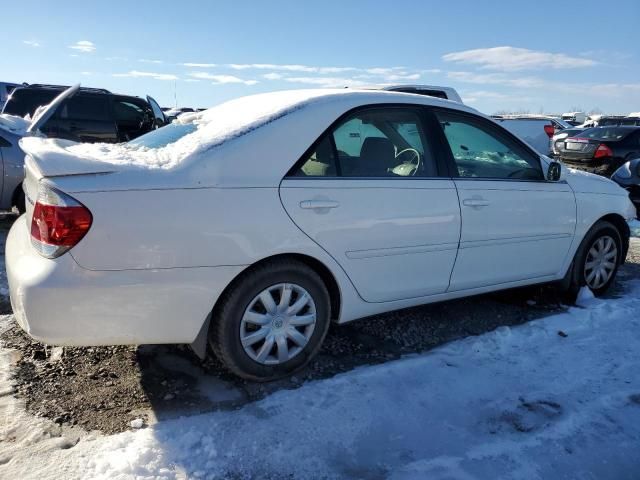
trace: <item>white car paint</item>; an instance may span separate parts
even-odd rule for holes
[[[139,165],[119,164],[106,155],[99,161],[72,154],[67,143],[31,138],[22,145],[27,152],[25,189],[32,202],[42,181],[74,197],[92,212],[93,224],[87,235],[70,251],[55,259],[44,258],[32,247],[29,233],[33,204],[13,226],[7,241],[7,270],[14,311],[20,325],[36,339],[49,343],[67,345],[190,343],[197,337],[221,292],[246,268],[273,255],[296,254],[312,258],[329,271],[339,288],[340,310],[334,319],[341,323],[373,314],[416,305],[563,278],[586,231],[602,216],[612,214],[627,219],[636,215],[625,191],[607,179],[565,170],[561,182],[479,181],[444,178],[288,179],[286,173],[326,128],[345,112],[363,105],[403,104],[432,106],[481,115],[468,106],[425,96],[374,91],[317,90],[298,95],[299,106],[212,147],[197,146],[195,152],[171,168],[144,168]],[[261,102],[283,102],[283,94],[259,97]],[[117,152],[126,147],[93,146]],[[326,202],[309,209],[304,202]],[[550,160],[541,157],[544,172]]]

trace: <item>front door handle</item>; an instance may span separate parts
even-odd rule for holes
[[[465,199],[462,201],[463,205],[466,206],[474,208],[478,208],[487,206],[491,203],[490,202],[482,198],[478,197],[473,197],[475,198]]]
[[[300,202],[300,208],[305,209],[330,209],[339,207],[339,202],[330,200],[306,200]]]

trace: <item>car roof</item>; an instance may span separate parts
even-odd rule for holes
[[[169,169],[182,165],[202,164],[206,169],[215,163],[197,161],[216,152],[225,151],[225,163],[244,164],[234,161],[236,153],[248,147],[271,152],[278,150],[281,154],[274,156],[282,162],[302,154],[333,121],[352,109],[380,105],[413,105],[440,106],[485,117],[474,109],[458,102],[422,95],[373,90],[335,89],[301,89],[258,94],[238,98],[218,105],[202,112],[186,113],[181,115],[170,125],[154,131],[135,140],[132,144],[101,146],[91,144],[57,145],[70,154],[93,158],[100,161],[143,167]],[[157,147],[139,143],[146,138],[153,142],[149,136],[162,136],[170,133],[173,129],[189,131],[171,142],[162,144]],[[254,177],[271,177],[276,173],[268,171],[270,162],[262,162],[253,173]],[[253,141],[234,142],[233,139],[252,135]],[[269,135],[252,133],[270,131]],[[283,135],[287,138],[287,142],[279,141]],[[187,128],[191,124],[197,127],[192,130]],[[38,147],[43,151],[50,147]]]
[[[519,115],[516,114],[512,115],[496,115],[491,117],[497,120],[552,120],[557,121],[559,119],[551,116],[543,115],[531,115],[523,114]]]
[[[47,91],[60,92],[70,88],[69,86],[60,85],[38,84],[21,84],[16,87],[14,91],[23,90],[43,90]],[[78,93],[99,94],[104,94],[121,96],[145,100],[138,96],[126,94],[121,94],[115,93],[103,88],[80,87]]]

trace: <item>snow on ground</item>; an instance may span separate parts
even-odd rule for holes
[[[634,237],[640,238],[640,220],[633,220],[629,222],[629,224],[631,232],[631,236]]]
[[[512,479],[582,478],[591,479],[637,479],[640,469],[640,279],[628,280],[624,297],[600,301],[583,294],[580,307],[514,328],[502,327],[490,333],[457,341],[429,352],[380,365],[361,368],[329,379],[310,382],[295,390],[282,391],[235,411],[222,411],[173,420],[112,436],[86,435],[77,442],[64,436],[53,440],[43,420],[31,418],[14,406],[15,424],[23,425],[21,432],[1,424],[0,478],[271,478]],[[11,397],[7,377],[8,359],[3,351],[0,382],[4,400]]]

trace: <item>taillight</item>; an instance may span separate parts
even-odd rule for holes
[[[31,225],[31,236],[32,244],[41,255],[48,258],[55,258],[61,255],[73,247],[83,238],[90,228],[92,223],[92,215],[86,207],[70,196],[52,187],[41,183],[37,200],[34,206]]]
[[[544,130],[550,139],[551,138],[554,136],[555,132],[555,127],[552,125],[551,125],[547,124],[549,125],[544,125]]]
[[[594,158],[612,157],[613,156],[613,152],[612,151],[608,146],[604,144],[599,144],[595,151]]]

